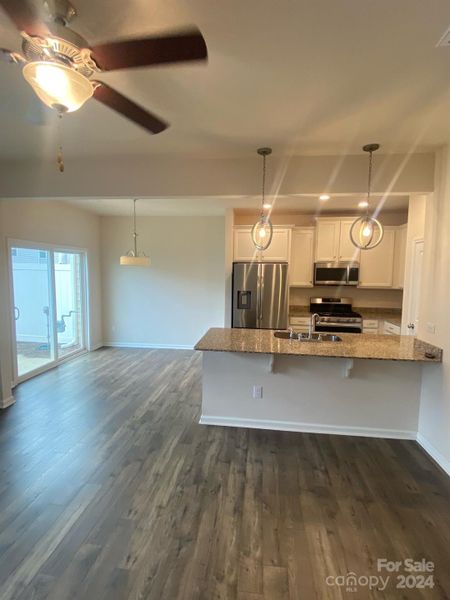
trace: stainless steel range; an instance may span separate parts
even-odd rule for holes
[[[352,310],[352,298],[340,298],[330,297],[328,298],[310,298],[310,311],[315,324],[315,331],[322,332],[362,333],[362,316]]]

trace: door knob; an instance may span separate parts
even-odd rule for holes
[[[414,323],[410,323],[407,325],[408,329],[415,329],[415,327]]]

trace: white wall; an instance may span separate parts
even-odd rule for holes
[[[138,217],[139,248],[150,255],[152,263],[150,268],[123,267],[119,265],[119,257],[132,247],[132,223],[130,218],[116,217],[101,217],[103,317],[104,343],[109,344],[164,347],[192,347],[210,326],[224,326],[225,296],[225,219],[221,217]]]
[[[436,184],[427,221],[425,237],[424,275],[425,279],[422,288],[419,337],[443,348],[443,364],[433,366],[424,370],[422,385],[419,421],[419,440],[450,475],[450,309],[450,147],[446,147],[437,154]],[[431,333],[427,327],[428,323],[435,326],[435,334]]]
[[[91,197],[144,197],[185,196],[236,195],[240,197],[260,193],[261,177],[261,163],[253,148],[249,150],[249,158],[219,158],[195,159],[179,156],[153,157],[150,161],[147,156],[118,156],[97,158],[70,158],[70,165],[62,178],[53,161],[1,161],[0,166],[0,197]],[[325,189],[331,193],[360,193],[365,191],[367,186],[367,156],[361,154],[340,156],[283,156],[275,152],[270,159],[267,181],[267,193],[288,194],[306,193],[319,194]],[[405,155],[397,154],[381,154],[377,156],[377,166],[372,188],[374,193],[397,192],[428,192],[433,190],[434,153]]]
[[[7,238],[83,248],[87,250],[88,257],[90,326],[89,333],[91,347],[95,347],[102,342],[101,315],[100,262],[100,220],[98,216],[65,204],[53,201],[11,199],[13,200],[0,200],[0,365],[2,373],[3,398],[8,398],[10,394],[12,375],[11,346],[11,311],[8,281]]]
[[[414,262],[414,241],[424,239],[424,248],[432,243],[432,239],[425,240],[425,223],[431,197],[430,195],[411,195],[409,202],[409,209],[406,246],[405,261],[405,274],[404,279],[405,283],[403,299],[402,314],[402,335],[409,335],[407,325],[411,318],[410,314],[411,293],[414,289],[413,280],[416,274],[413,272]],[[415,334],[422,338],[422,331],[420,330]]]
[[[276,355],[274,359],[273,372],[269,371],[269,355],[211,351],[203,353],[203,369],[202,422],[208,424],[242,426],[285,430],[336,433],[354,435],[415,439],[419,409],[421,372],[422,368],[418,363],[397,361],[355,360],[350,377],[344,377],[347,360],[338,358],[290,356]],[[254,399],[251,394],[254,385],[263,386],[262,398]]]

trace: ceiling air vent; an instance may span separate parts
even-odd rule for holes
[[[450,46],[450,26],[441,38],[436,45],[436,47],[443,47]]]

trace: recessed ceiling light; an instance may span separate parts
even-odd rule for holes
[[[330,195],[326,194],[322,194],[319,196],[319,200],[324,201],[326,201],[330,199]]]
[[[361,208],[367,208],[368,206],[368,202],[367,200],[363,200],[358,203],[358,207]]]
[[[272,208],[272,204],[270,203],[264,203],[263,206],[264,209],[268,209]]]

